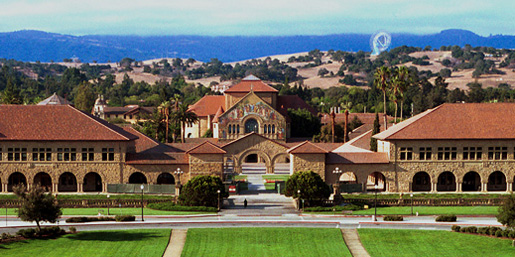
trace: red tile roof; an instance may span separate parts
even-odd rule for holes
[[[125,131],[121,128],[93,116],[80,111],[69,105],[0,105],[0,141],[13,140],[48,141],[126,141],[138,139],[138,137]]]
[[[189,159],[187,154],[183,153],[174,153],[165,152],[161,153],[128,153],[126,159],[126,163],[130,165],[159,165],[180,164],[189,164]]]
[[[201,117],[205,117],[209,115],[215,115],[219,107],[225,108],[225,96],[221,95],[207,95],[209,96],[205,96],[198,101],[194,104],[189,107],[189,110],[193,111],[197,116]]]
[[[349,113],[348,121],[351,122],[356,116],[364,124],[373,124],[375,119],[375,113]],[[344,123],[345,121],[345,114],[343,113],[335,113],[335,122],[338,123]],[[329,114],[325,113],[322,115],[321,122],[323,124],[330,124],[331,122],[331,118]],[[378,117],[379,115],[379,120],[382,125],[383,121],[384,114],[379,112]],[[394,117],[388,116],[387,117],[388,121],[393,121]]]
[[[409,140],[444,139],[448,140],[453,139],[515,139],[515,103],[459,103],[455,104],[443,104],[402,122],[374,136],[375,138],[383,140]]]
[[[309,142],[310,141],[306,141],[288,150],[287,152],[291,154],[315,154],[328,153],[329,151],[323,149],[313,143]]]
[[[286,148],[290,148],[285,144],[284,144],[272,139],[270,139],[262,135],[255,132],[252,132],[245,135],[244,136],[229,142],[223,145],[222,148],[223,148],[234,143],[235,143],[248,137],[255,136],[260,137],[277,144]]]
[[[221,106],[220,105],[214,117],[212,122],[214,123],[218,123],[218,120],[220,116],[224,113],[223,107]]]
[[[207,141],[194,148],[187,151],[188,154],[224,154],[227,152],[216,145],[208,141]]]
[[[123,129],[129,133],[130,133],[139,137],[135,140],[135,144],[136,152],[142,152],[156,147],[160,145],[160,143],[144,134],[138,131],[131,126],[124,126]]]
[[[329,164],[389,164],[388,154],[380,152],[354,152],[352,153],[329,153],[326,158],[326,163]]]
[[[249,79],[244,79],[239,83],[235,85],[224,91],[224,95],[226,93],[247,93],[251,91],[251,90],[255,92],[263,92],[278,93],[278,90],[270,86],[258,79],[254,77]]]

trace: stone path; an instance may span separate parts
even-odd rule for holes
[[[352,255],[352,256],[357,257],[370,257],[370,256],[361,243],[357,229],[341,229],[342,234],[345,242]]]
[[[180,257],[182,253],[185,242],[186,241],[187,229],[173,229],[171,233],[171,235],[169,243],[163,255],[165,257]]]

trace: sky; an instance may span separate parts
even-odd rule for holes
[[[321,35],[347,33],[358,33],[369,34],[382,30],[394,33],[431,34],[447,29],[462,29],[469,30],[483,36],[494,34],[515,35],[515,20],[513,15],[515,0],[470,0],[466,1],[446,0],[352,0],[220,0],[81,0],[46,0],[42,1],[28,0],[0,0],[0,33],[27,29],[74,35],[225,35]]]

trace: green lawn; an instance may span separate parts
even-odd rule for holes
[[[236,175],[231,178],[234,180],[247,180],[247,175]]]
[[[106,194],[58,194],[57,199],[72,199],[87,200],[108,199]],[[119,199],[141,199],[141,194],[109,194],[112,201]],[[174,195],[157,195],[145,194],[144,197],[146,199],[166,199],[170,200],[174,199]],[[0,200],[9,199],[18,199],[17,195],[11,194],[0,194]]]
[[[474,193],[468,194],[461,193],[459,194],[442,194],[418,193],[414,193],[413,198],[416,199],[429,199],[433,198],[446,199],[452,199],[459,198],[457,199],[468,198],[499,198],[509,196],[509,194],[503,193],[498,193],[478,194]],[[342,197],[346,199],[369,199],[373,200],[375,197],[375,193],[370,193],[366,194],[342,194]],[[377,194],[377,199],[399,199],[401,195],[397,194],[384,194]],[[408,193],[403,195],[402,199],[410,199],[410,194]]]
[[[441,215],[445,214],[464,215],[496,215],[498,212],[498,206],[414,206],[413,210],[414,216],[417,211],[421,215]],[[377,207],[377,215],[389,215],[393,214],[404,215],[411,215],[411,206],[403,206],[399,207]],[[365,210],[353,211],[352,215],[374,215],[374,210],[373,206],[369,209]],[[307,214],[334,214],[341,215],[343,212],[304,212]]]
[[[79,215],[83,216],[98,215],[99,212],[107,216],[107,208],[62,208],[63,215]],[[181,211],[168,211],[156,210],[144,208],[144,215],[184,215],[207,214],[212,214],[216,212],[203,212]],[[109,215],[141,215],[141,208],[110,208]],[[8,215],[16,215],[16,208],[8,208]],[[5,209],[0,209],[0,217],[5,214]]]
[[[392,229],[358,229],[361,241],[368,252],[371,256],[391,257],[410,256],[415,256],[419,257],[426,256],[493,256],[497,257],[504,256],[515,256],[515,247],[511,246],[512,240],[493,238],[482,236],[465,234],[447,231],[398,230]]]
[[[279,174],[277,175],[271,174],[267,175],[262,175],[262,178],[265,179],[280,181],[287,181],[290,176],[291,175],[283,174]]]
[[[154,256],[158,257],[163,255],[169,240],[170,234],[170,229],[142,229],[140,230],[122,230],[81,232],[76,234],[66,235],[57,239],[38,239],[26,240],[5,244],[0,244],[0,256],[57,256],[61,257],[70,256]]]
[[[221,228],[217,229],[207,228],[193,228],[188,230],[187,239],[181,256],[204,256],[296,256],[351,256],[343,240],[342,235],[339,229],[323,228]]]

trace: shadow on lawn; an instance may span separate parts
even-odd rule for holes
[[[139,232],[117,231],[96,231],[94,232],[82,232],[77,234],[69,235],[68,238],[72,240],[91,241],[143,241],[152,238],[163,237],[157,233],[147,232]]]

